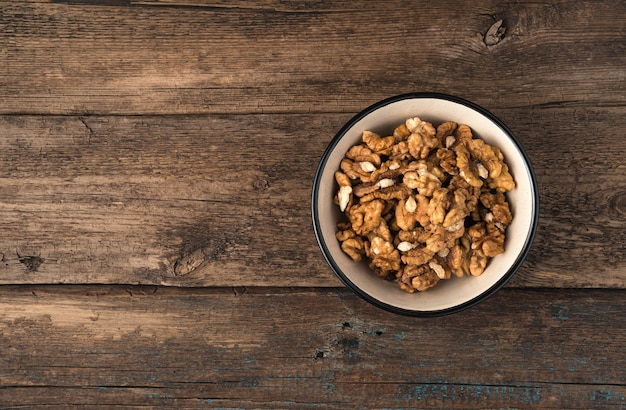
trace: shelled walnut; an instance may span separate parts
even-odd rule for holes
[[[408,292],[424,291],[454,276],[477,276],[483,273],[490,259],[504,252],[505,233],[513,218],[505,193],[515,188],[515,183],[500,149],[474,137],[469,126],[448,121],[435,127],[430,123],[413,116],[401,124],[388,136],[381,136],[370,131],[363,131],[361,142],[348,150],[335,176],[338,187],[335,201],[347,219],[338,223],[337,238],[344,252],[357,262],[365,259],[372,270],[382,278],[397,282],[400,288]]]

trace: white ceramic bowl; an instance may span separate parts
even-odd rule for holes
[[[482,301],[500,289],[515,273],[527,255],[537,227],[538,213],[538,190],[535,176],[528,158],[517,139],[509,129],[491,113],[473,103],[454,96],[430,93],[413,93],[388,98],[365,109],[349,121],[335,136],[324,153],[317,170],[312,191],[312,213],[314,229],[322,253],[336,275],[349,287],[364,299],[377,306],[396,313],[417,316],[435,316],[456,312]],[[411,117],[416,116],[437,125],[445,121],[468,124],[475,135],[500,148],[516,182],[516,188],[507,194],[513,215],[513,220],[506,232],[505,252],[491,259],[484,273],[477,277],[454,278],[440,282],[434,287],[424,292],[407,293],[400,289],[398,284],[380,279],[368,267],[366,262],[356,263],[342,251],[336,238],[337,222],[341,220],[341,212],[333,200],[338,188],[334,178],[334,174],[348,149],[361,141],[362,131],[368,130],[384,135],[391,135],[395,127]]]

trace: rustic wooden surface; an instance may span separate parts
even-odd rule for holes
[[[0,361],[0,380],[6,388],[0,391],[7,405],[71,404],[191,407],[350,408],[559,408],[624,407],[626,394],[624,372],[626,357],[619,354],[626,342],[626,312],[622,291],[538,290],[507,289],[472,310],[436,320],[400,317],[363,303],[346,289],[304,288],[286,290],[270,288],[238,289],[190,289],[147,287],[8,287],[0,290],[0,341],[4,349]]]
[[[1,408],[47,406],[286,408],[620,408],[626,406],[625,298],[626,289],[626,3],[619,1],[500,2],[312,1],[97,0],[35,1],[0,1],[0,341],[0,404]],[[384,97],[412,91],[438,91],[469,99],[492,111],[518,135],[537,173],[541,202],[539,230],[527,261],[505,289],[481,305],[457,315],[427,321],[381,312],[348,292],[327,267],[315,242],[310,219],[310,186],[320,156],[335,132],[358,111]]]

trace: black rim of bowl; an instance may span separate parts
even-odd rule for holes
[[[342,127],[330,142],[321,159],[316,172],[312,189],[312,217],[315,236],[319,246],[325,259],[337,277],[348,287],[363,299],[372,304],[387,311],[402,315],[426,317],[434,317],[459,312],[475,305],[487,299],[503,287],[519,268],[525,259],[530,249],[537,229],[539,209],[539,198],[536,177],[529,158],[516,136],[505,124],[489,111],[476,104],[462,98],[440,93],[418,92],[398,95],[380,101],[366,108],[357,114]],[[474,298],[455,306],[445,309],[429,311],[423,310],[410,310],[387,304],[378,300],[362,290],[348,279],[333,259],[322,235],[319,219],[318,196],[321,175],[332,151],[339,141],[350,128],[361,119],[376,110],[391,103],[407,99],[419,99],[421,98],[430,98],[448,100],[468,107],[482,114],[502,129],[515,144],[523,157],[527,167],[533,192],[533,220],[523,248],[515,262],[499,281],[482,293]]]

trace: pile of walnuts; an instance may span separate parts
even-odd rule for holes
[[[483,273],[490,258],[504,252],[505,230],[512,220],[512,214],[504,193],[513,189],[516,185],[500,150],[473,136],[470,127],[452,122],[444,122],[436,128],[430,123],[414,117],[397,127],[391,136],[382,137],[370,131],[363,131],[361,143],[350,148],[341,162],[335,178],[339,186],[335,201],[348,219],[338,223],[339,230],[336,235],[344,252],[357,262],[367,257],[370,267],[379,277],[397,282],[402,289],[408,292],[423,291],[452,276],[477,276]]]

